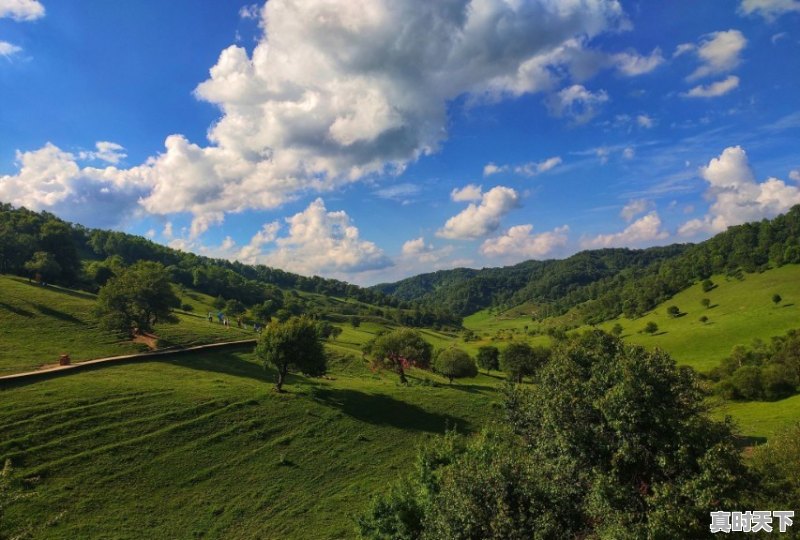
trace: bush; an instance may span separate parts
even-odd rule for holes
[[[705,279],[702,283],[701,285],[703,292],[708,292],[715,288],[717,286],[709,279]]]
[[[510,379],[520,383],[524,377],[534,375],[537,369],[543,365],[548,360],[550,353],[549,349],[542,347],[533,347],[525,343],[511,343],[502,352],[500,358],[500,364],[501,368]]]
[[[186,303],[185,303],[181,305],[181,309],[184,311],[189,312],[193,311],[194,309],[193,305]]]
[[[499,350],[493,346],[481,346],[478,351],[477,362],[480,368],[486,370],[487,374],[491,370],[499,370]]]
[[[646,325],[643,331],[646,333],[651,334],[651,335],[656,333],[659,329],[659,328],[656,322],[651,321],[646,324]]]
[[[667,308],[667,313],[669,316],[674,318],[679,316],[680,314],[680,310],[678,306],[672,305]]]

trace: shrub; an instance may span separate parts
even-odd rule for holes
[[[438,354],[433,364],[436,372],[448,378],[450,383],[457,378],[475,377],[478,373],[475,362],[465,351],[455,348],[448,348]]]

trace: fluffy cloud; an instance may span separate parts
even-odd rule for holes
[[[270,223],[264,224],[261,230],[253,236],[248,244],[239,250],[235,258],[247,264],[254,264],[258,262],[258,256],[262,254],[264,245],[275,241],[281,226],[279,222],[275,221]]]
[[[0,19],[9,17],[17,21],[30,21],[38,19],[45,15],[45,10],[43,5],[37,0],[0,0]]]
[[[531,234],[534,226],[526,224],[512,227],[499,237],[487,239],[482,244],[480,248],[481,253],[487,256],[511,256],[529,258],[536,258],[544,256],[550,253],[556,248],[566,246],[568,239],[569,227],[565,225],[543,233]]]
[[[328,212],[323,201],[318,198],[304,210],[285,220],[288,225],[288,236],[275,238],[276,249],[258,258],[259,262],[287,270],[308,275],[313,274],[340,275],[390,267],[392,263],[379,247],[372,242],[361,239],[359,231],[352,223],[350,217],[343,211]],[[277,230],[271,225],[261,231],[264,241],[273,237]]]
[[[768,178],[764,183],[758,183],[748,161],[746,153],[740,146],[726,148],[719,157],[711,160],[700,172],[702,177],[709,185],[706,196],[713,201],[708,213],[701,219],[694,219],[687,222],[679,228],[679,234],[690,237],[702,233],[715,233],[724,231],[727,227],[774,216],[789,210],[794,204],[800,204],[800,188],[789,185],[776,178]]]
[[[450,196],[453,201],[457,202],[474,201],[481,200],[482,196],[482,186],[470,184],[462,188],[454,188],[451,192]]]
[[[96,150],[80,152],[79,155],[80,159],[87,160],[99,160],[113,165],[117,164],[128,156],[124,151],[124,147],[114,142],[101,141],[96,143]]]
[[[662,229],[662,222],[657,212],[653,211],[635,221],[619,233],[607,234],[603,234],[582,241],[582,247],[587,248],[630,247],[643,245],[668,238],[669,234]]]
[[[0,41],[0,57],[4,57],[8,58],[22,51],[22,48],[11,43],[4,41]]]
[[[790,170],[788,177],[789,175],[789,179],[794,180],[792,181],[800,182],[800,169]]]
[[[396,173],[421,156],[437,151],[446,136],[448,102],[462,96],[477,100],[497,99],[550,89],[565,76],[555,68],[565,61],[560,51],[577,40],[586,43],[601,33],[620,28],[625,20],[618,0],[590,0],[510,2],[503,0],[457,0],[436,3],[425,0],[355,0],[347,2],[272,0],[259,10],[248,7],[242,16],[258,15],[263,34],[251,54],[238,45],[225,49],[194,95],[219,107],[222,115],[208,131],[209,147],[196,144],[177,134],[167,137],[164,151],[141,165],[153,188],[141,200],[142,208],[154,214],[193,213],[195,232],[221,220],[227,212],[274,208],[305,193],[329,191],[375,174]],[[587,121],[607,95],[570,87],[559,93],[560,103],[554,110],[577,121]],[[624,66],[637,66],[637,61],[625,61]]]
[[[639,127],[649,129],[655,126],[655,121],[649,116],[645,114],[641,114],[636,117],[636,121]]]
[[[73,219],[89,225],[100,226],[118,223],[136,209],[136,201],[150,190],[151,184],[147,169],[137,168],[123,171],[114,167],[98,168],[87,167],[82,168],[77,164],[75,155],[64,151],[48,142],[43,148],[30,152],[17,152],[16,161],[19,170],[17,174],[0,176],[0,200],[35,210],[49,209],[68,219]]]
[[[645,199],[636,199],[628,202],[620,212],[620,216],[628,222],[630,222],[635,217],[645,212],[653,207],[653,202]]]
[[[740,54],[747,44],[747,40],[740,31],[731,28],[731,30],[716,32],[709,34],[702,39],[699,45],[684,44],[679,46],[676,55],[691,51],[695,52],[701,64],[693,73],[688,76],[687,80],[691,81],[709,76],[727,72],[737,67],[740,62]]]
[[[706,85],[698,85],[681,95],[685,97],[698,98],[706,98],[717,97],[726,94],[738,87],[740,82],[739,77],[730,74],[726,79]]]
[[[483,237],[495,231],[499,227],[501,218],[519,205],[519,196],[514,189],[502,186],[496,186],[487,192],[483,193],[479,204],[472,203],[463,211],[447,220],[443,228],[437,232],[437,236],[452,239],[473,239]]]
[[[597,115],[599,106],[609,100],[607,93],[603,89],[595,93],[588,90],[582,85],[572,85],[547,98],[547,105],[550,112],[553,116],[570,118],[576,124],[583,124],[589,121]]]
[[[746,15],[750,15],[756,13],[769,20],[772,20],[786,13],[793,12],[800,12],[800,1],[796,0],[742,0],[740,6],[740,12]]]
[[[647,56],[641,56],[636,53],[628,52],[619,53],[612,55],[611,59],[614,64],[621,73],[628,76],[636,76],[648,73],[654,70],[664,62],[664,58],[660,49],[656,48]]]
[[[485,166],[483,172],[484,176],[488,176],[506,172],[513,170],[515,174],[531,177],[535,176],[553,169],[563,162],[562,158],[558,156],[554,156],[539,162],[530,162],[515,166],[505,165],[500,166],[494,163],[490,163]]]

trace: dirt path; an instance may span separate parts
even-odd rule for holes
[[[64,366],[55,366],[22,373],[0,376],[0,384],[8,382],[24,381],[39,378],[45,378],[52,375],[100,366],[128,361],[151,359],[155,357],[221,349],[240,347],[244,345],[253,345],[257,342],[254,338],[236,341],[215,343],[184,348],[166,349],[143,353],[115,356],[84,361]]]

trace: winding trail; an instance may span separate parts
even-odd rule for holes
[[[31,371],[0,376],[0,384],[23,381],[39,378],[45,378],[55,375],[65,374],[65,372],[78,371],[105,365],[130,361],[151,359],[156,357],[189,353],[201,351],[206,351],[240,347],[246,345],[255,345],[257,339],[246,339],[242,340],[223,342],[180,348],[171,348],[148,352],[93,359],[63,366],[57,366]]]

